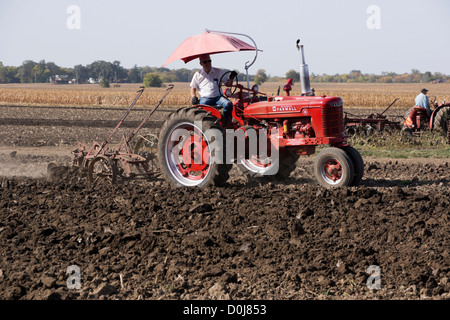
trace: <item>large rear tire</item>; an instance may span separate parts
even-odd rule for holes
[[[219,119],[212,116],[204,110],[196,107],[189,107],[180,109],[170,115],[161,128],[158,147],[158,160],[161,171],[168,182],[172,185],[178,187],[188,186],[189,187],[195,186],[200,188],[213,185],[217,186],[225,184],[229,178],[229,174],[232,164],[225,164],[225,137],[223,129],[219,124]],[[222,139],[222,144],[220,141],[215,139]]]
[[[450,106],[445,106],[447,107],[442,107],[436,114],[435,119],[434,117],[433,127],[434,129],[445,134],[449,131],[448,124],[449,119],[450,121]]]
[[[334,147],[330,147],[322,150],[316,157],[314,161],[314,173],[319,184],[327,188],[336,188],[350,185],[354,177],[354,168],[353,163],[349,155],[344,150]]]

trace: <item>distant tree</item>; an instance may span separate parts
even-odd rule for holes
[[[1,71],[0,69],[0,82],[2,82],[2,76],[3,78],[4,83],[20,83],[20,79],[18,75],[19,71],[19,67],[9,66],[8,67],[4,67]],[[3,72],[3,76],[2,74]]]
[[[122,66],[120,66],[120,61],[117,61],[117,60],[113,62],[111,66],[112,68],[112,75],[115,83],[116,82],[122,82],[126,80],[127,76],[127,75]]]
[[[49,71],[51,76],[67,74],[67,68],[66,71],[63,71],[63,68],[62,68],[58,66],[53,62],[47,62],[46,65],[46,67]]]
[[[2,62],[0,60],[0,83],[8,83],[7,70],[6,66],[5,68]]]
[[[73,69],[73,73],[75,78],[78,82],[78,83],[82,83],[86,82],[89,78],[89,74],[88,69],[80,64],[79,65],[75,65]]]
[[[171,73],[161,73],[163,74],[158,74],[159,78],[160,76],[161,81],[166,83],[179,81],[176,75]]]
[[[162,85],[162,81],[159,75],[155,73],[148,73],[144,76],[143,85],[146,87],[161,87]]]
[[[95,79],[106,78],[109,80],[111,80],[115,79],[115,72],[116,68],[114,67],[112,63],[101,60],[99,60],[87,65],[87,69],[89,74],[89,77],[91,77]]]
[[[422,82],[426,83],[431,81],[434,80],[435,80],[435,78],[430,71],[426,71],[422,76]]]
[[[139,67],[138,69],[137,65],[134,65],[134,67],[128,71],[128,80],[132,83],[137,83],[142,82]]]
[[[359,70],[351,70],[349,74],[349,78],[353,79],[354,80],[359,80],[361,75],[361,71]]]
[[[34,61],[30,60],[25,60],[19,68],[18,75],[19,78],[21,83],[31,83],[35,81],[34,75],[33,73],[33,69],[36,64]]]
[[[190,70],[189,70],[185,68],[181,68],[183,69],[178,69],[174,71],[176,76],[177,81],[182,82],[190,82],[191,78],[190,77]]]
[[[254,80],[255,84],[260,85],[263,83],[267,81],[268,77],[264,69],[259,69],[256,74],[254,78]]]
[[[47,67],[45,60],[41,60],[40,62],[33,67],[32,72],[34,76],[35,81],[39,83],[44,83],[49,82],[50,77],[51,75],[50,71]]]
[[[286,74],[286,79],[288,79],[292,78],[294,82],[300,82],[300,73],[292,69],[290,69]]]

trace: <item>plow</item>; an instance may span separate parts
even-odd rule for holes
[[[373,113],[367,116],[363,117],[356,117],[350,114],[351,113],[344,112],[345,131],[349,136],[359,133],[363,132],[368,135],[374,131],[382,132],[388,130],[402,130],[402,122],[388,119],[386,115],[384,115],[395,103],[399,98],[396,98],[381,114]]]
[[[436,101],[436,96],[430,104],[434,107],[429,116],[425,108],[417,106],[411,107],[404,116],[395,116],[400,120],[389,119],[385,114],[395,103],[400,98],[396,98],[381,114],[373,113],[367,116],[357,117],[344,111],[344,118],[345,132],[350,136],[357,134],[371,135],[375,132],[382,133],[400,131],[408,136],[419,136],[427,131],[433,130],[444,134],[447,138],[447,143],[450,144],[450,103],[443,101],[440,105]]]
[[[108,146],[112,137],[114,136],[129,114],[144,91],[144,86],[137,91],[137,95],[120,120],[110,135],[101,143],[94,141],[91,145],[87,145],[81,142],[77,141],[77,148],[72,153],[72,166],[86,168],[88,171],[89,182],[94,183],[100,179],[108,180],[112,183],[116,183],[118,178],[129,178],[129,179],[142,177],[147,178],[153,178],[159,176],[159,171],[156,162],[156,148],[158,141],[157,135],[150,134],[137,136],[137,135],[140,130],[160,105],[173,88],[171,84],[162,97],[155,106],[151,109],[138,126],[134,129],[130,135],[123,135],[119,144],[113,147]],[[136,135],[138,138],[133,148],[131,142]]]

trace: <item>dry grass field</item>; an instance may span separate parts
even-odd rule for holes
[[[127,106],[133,99],[141,84],[121,84],[115,88],[113,83],[110,88],[101,88],[98,84],[76,85],[71,84],[65,85],[43,84],[9,84],[0,86],[0,105],[20,105],[31,106],[35,105],[58,106]],[[372,109],[376,111],[383,110],[398,97],[399,99],[392,109],[408,109],[413,105],[415,97],[423,87],[429,88],[428,97],[436,96],[439,102],[443,100],[450,100],[450,84],[365,84],[351,83],[336,84],[312,83],[311,86],[315,89],[316,95],[340,96],[344,102],[344,108],[355,109]],[[175,83],[173,91],[165,100],[163,104],[170,107],[190,104],[189,83]],[[153,105],[157,103],[165,89],[161,88],[147,88],[137,105]],[[275,95],[279,87],[283,87],[284,83],[267,82],[260,87],[260,91]],[[294,84],[292,95],[300,94],[300,88],[299,84]],[[285,94],[281,89],[281,94]]]

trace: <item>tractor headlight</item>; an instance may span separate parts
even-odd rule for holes
[[[258,85],[254,84],[256,85],[253,85],[252,90],[253,91],[259,91],[259,89]]]

